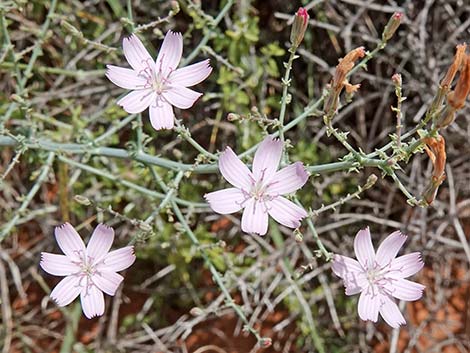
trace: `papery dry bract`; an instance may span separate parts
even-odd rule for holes
[[[149,112],[151,124],[156,130],[174,128],[174,119],[173,106],[182,109],[189,109],[202,94],[188,88],[201,82],[208,77],[212,70],[208,59],[182,68],[177,69],[182,56],[183,46],[182,34],[169,31],[165,37],[155,63],[136,34],[123,39],[123,52],[132,69],[123,68],[111,65],[107,65],[106,77],[119,87],[134,90],[116,102],[129,113],[139,113],[149,108]]]
[[[282,196],[294,192],[302,187],[308,179],[308,174],[301,162],[297,162],[277,171],[281,158],[283,147],[283,142],[268,136],[263,140],[255,154],[252,171],[245,165],[229,147],[219,156],[219,169],[226,180],[235,187],[206,194],[205,198],[215,212],[222,214],[230,214],[244,209],[242,217],[242,230],[247,233],[266,234],[268,227],[268,214],[278,222],[290,228],[296,228],[300,226],[300,220],[307,216],[307,212],[299,206]]]
[[[437,194],[438,189],[446,177],[445,172],[446,158],[445,139],[439,135],[435,137],[427,137],[422,139],[422,142],[425,143],[425,150],[429,157],[431,161],[433,166],[433,170],[432,174],[431,179],[428,184],[425,188],[423,192],[422,196],[425,202],[429,205],[433,202]]]
[[[405,279],[420,271],[424,265],[420,253],[416,252],[395,258],[408,236],[397,231],[389,235],[380,245],[376,253],[373,247],[369,228],[358,231],[354,241],[354,248],[357,260],[341,255],[334,254],[332,269],[336,275],[343,279],[346,295],[360,294],[358,305],[358,312],[361,319],[377,322],[379,313],[390,326],[395,328],[406,323],[404,318],[393,298],[406,301],[413,301],[421,298],[425,286]]]
[[[69,304],[80,294],[82,309],[87,319],[103,315],[105,307],[103,292],[109,295],[113,296],[124,277],[116,273],[131,266],[135,262],[134,248],[130,246],[111,251],[109,251],[114,239],[114,230],[110,227],[100,224],[96,227],[86,248],[78,233],[68,222],[55,228],[55,236],[58,244],[65,255],[42,252],[40,264],[43,270],[50,274],[58,276],[65,276],[51,292],[50,297],[61,307]]]

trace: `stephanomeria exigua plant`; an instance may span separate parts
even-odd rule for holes
[[[262,142],[255,153],[252,171],[239,159],[229,146],[219,157],[219,169],[226,180],[235,187],[209,193],[204,196],[214,211],[221,214],[231,214],[244,208],[241,226],[243,231],[262,235],[266,234],[268,227],[268,214],[278,222],[290,228],[300,227],[300,220],[308,215],[303,208],[282,196],[294,192],[302,187],[308,179],[308,174],[300,161],[277,171],[283,149],[283,142],[268,135]]]
[[[182,34],[169,31],[165,37],[155,63],[139,38],[135,34],[123,39],[123,52],[132,69],[123,68],[112,65],[107,65],[106,77],[119,87],[133,90],[116,103],[121,106],[129,113],[139,113],[149,108],[149,113],[151,124],[156,130],[163,129],[171,129],[174,125],[174,115],[172,106],[182,109],[190,108],[202,94],[188,88],[201,82],[208,77],[212,70],[209,64],[209,59],[197,63],[183,68],[177,69],[182,56],[183,43]]]
[[[393,298],[406,301],[413,301],[421,298],[425,286],[405,279],[420,271],[424,265],[419,252],[412,253],[395,258],[398,252],[408,237],[397,231],[391,234],[381,243],[375,253],[368,228],[358,231],[354,241],[354,248],[357,260],[344,256],[335,254],[333,260],[332,271],[343,280],[346,295],[360,294],[358,306],[358,312],[361,319],[377,322],[379,313],[389,325],[395,328],[406,323],[404,318]]]
[[[105,307],[103,292],[109,295],[113,296],[124,278],[117,273],[131,266],[134,262],[135,258],[133,246],[129,246],[109,252],[114,239],[114,230],[110,227],[100,224],[96,227],[86,248],[78,233],[68,222],[55,228],[55,236],[58,244],[65,255],[42,252],[40,265],[44,271],[57,276],[66,276],[51,292],[50,297],[61,307],[69,304],[80,294],[82,308],[85,315],[88,319],[103,315]]]

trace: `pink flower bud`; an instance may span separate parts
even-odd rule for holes
[[[397,73],[395,73],[392,77],[392,82],[393,82],[395,86],[401,86],[402,84],[402,78],[401,74]]]
[[[301,6],[296,13],[292,27],[290,39],[293,46],[298,47],[302,41],[304,37],[305,32],[308,26],[309,15],[306,9]]]
[[[261,338],[259,342],[260,347],[263,348],[267,348],[271,346],[272,344],[272,339],[270,338]]]
[[[403,18],[403,13],[397,12],[395,13],[394,13],[385,27],[383,32],[382,35],[382,39],[385,43],[386,42],[391,39],[391,38],[394,34],[400,25]]]

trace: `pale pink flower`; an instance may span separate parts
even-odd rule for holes
[[[78,233],[68,222],[55,228],[55,238],[64,255],[42,252],[40,264],[43,270],[50,274],[58,276],[65,276],[51,292],[50,297],[61,307],[69,304],[80,294],[82,309],[87,319],[103,315],[105,307],[103,292],[109,295],[113,296],[124,278],[116,272],[126,269],[134,263],[135,259],[133,246],[128,246],[109,252],[114,239],[114,230],[110,227],[100,224],[96,227],[86,247]]]
[[[387,323],[394,328],[407,324],[405,320],[393,298],[406,301],[413,301],[421,299],[425,286],[405,279],[420,271],[424,265],[420,252],[415,252],[395,258],[400,249],[408,237],[397,231],[391,234],[380,244],[376,254],[373,247],[368,227],[358,232],[355,238],[354,247],[357,260],[340,255],[334,254],[332,269],[336,275],[343,279],[346,295],[360,294],[358,305],[358,312],[361,319],[377,322],[379,313]]]
[[[156,60],[154,61],[138,37],[134,34],[127,38],[123,38],[123,51],[131,69],[108,65],[106,75],[110,81],[122,88],[134,90],[116,102],[129,113],[139,113],[149,108],[149,113],[151,124],[156,130],[163,129],[171,129],[174,125],[174,115],[172,106],[182,109],[189,109],[202,94],[188,88],[201,82],[208,77],[212,70],[209,64],[209,59],[181,68],[177,69],[182,56],[183,44],[182,34],[169,31],[166,35]]]
[[[244,232],[255,233],[262,235],[266,234],[268,226],[268,215],[287,227],[296,228],[300,226],[300,220],[307,216],[307,211],[282,196],[296,191],[306,183],[308,175],[302,163],[297,162],[277,171],[282,153],[283,145],[281,141],[268,136],[261,143],[254,156],[252,171],[245,165],[229,147],[219,156],[219,169],[225,179],[235,187],[209,193],[204,196],[214,211],[220,214],[230,214],[244,209],[242,217],[241,227]]]

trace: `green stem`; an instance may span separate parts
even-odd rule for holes
[[[75,77],[79,79],[88,78],[86,77],[103,76],[107,70],[102,69],[92,70],[72,70],[54,67],[36,66],[31,69],[35,72],[40,73],[62,75],[70,77]],[[26,69],[27,65],[26,64],[9,62],[0,63],[0,69],[9,69],[17,67],[19,69]]]
[[[176,202],[172,201],[171,203],[175,214],[177,218],[185,230],[185,234],[188,236],[191,241],[199,250],[202,256],[212,275],[215,282],[220,289],[226,300],[228,306],[232,307],[235,312],[245,325],[246,329],[255,336],[259,343],[262,339],[262,338],[256,330],[250,325],[248,320],[244,313],[239,305],[237,305],[224,284],[222,279],[220,275],[215,267],[212,263],[209,257],[197,238],[187,223]]]
[[[143,194],[152,198],[161,199],[165,199],[166,195],[144,187],[139,185],[123,179],[120,177],[111,174],[106,171],[98,169],[82,163],[73,160],[63,156],[57,156],[58,160],[68,164],[99,176],[103,177],[121,184],[129,188],[137,191]],[[174,201],[183,206],[191,207],[206,208],[209,206],[205,203],[198,203],[185,200],[178,198],[174,198]]]
[[[216,28],[225,15],[230,9],[234,5],[234,0],[228,0],[226,4],[223,8],[218,15],[210,25],[204,36],[200,42],[192,52],[185,58],[181,61],[180,65],[181,67],[185,66],[193,60],[194,60],[201,50],[202,50],[209,40],[212,33],[212,30]]]
[[[282,142],[285,140],[284,135],[284,122],[287,104],[288,104],[288,89],[290,85],[290,73],[292,68],[292,64],[296,57],[296,53],[297,47],[293,46],[289,49],[290,53],[289,59],[286,65],[286,69],[284,77],[282,80],[283,91],[281,101],[281,108],[279,118],[279,137]]]
[[[42,167],[39,175],[35,183],[23,200],[21,206],[16,210],[15,214],[11,220],[6,224],[2,228],[0,234],[0,242],[2,242],[16,224],[16,223],[20,218],[23,212],[25,212],[30,203],[38,191],[40,187],[46,179],[51,166],[53,162],[55,157],[55,153],[50,152],[47,158],[45,163]]]
[[[81,314],[81,308],[80,303],[76,302],[73,307],[70,314],[66,318],[67,323],[63,341],[61,346],[60,353],[73,353],[73,346],[76,340],[75,336],[78,326],[79,321]]]
[[[196,141],[192,138],[190,133],[188,129],[177,119],[175,121],[176,126],[175,131],[178,132],[181,137],[188,142],[199,152],[208,158],[213,160],[217,160],[218,158],[217,156],[209,152]]]

